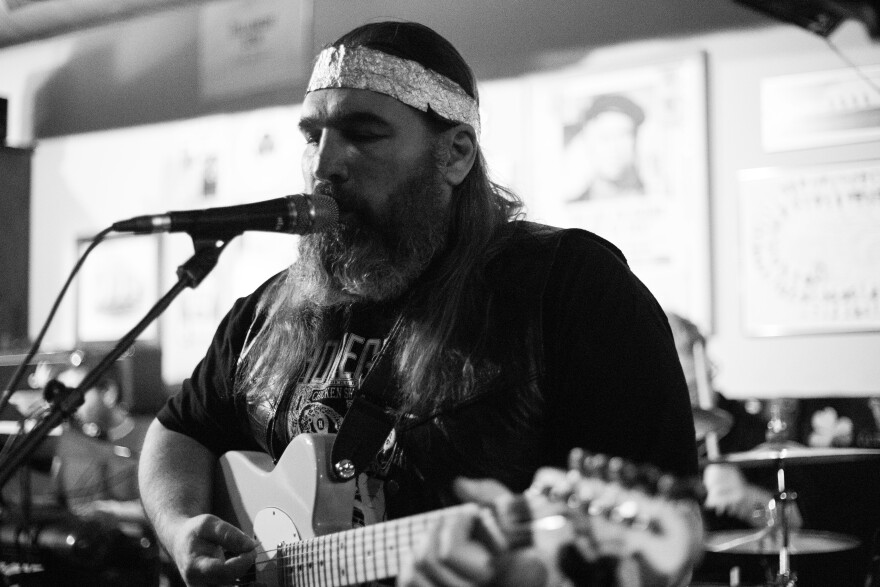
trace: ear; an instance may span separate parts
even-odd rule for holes
[[[475,133],[472,127],[466,124],[460,124],[445,131],[442,138],[446,155],[441,162],[441,171],[449,185],[455,187],[462,183],[472,168],[477,154],[477,145]]]

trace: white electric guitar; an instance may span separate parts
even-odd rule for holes
[[[258,540],[260,553],[252,573],[238,583],[257,586],[339,587],[396,577],[420,539],[441,517],[453,515],[460,506],[351,529],[354,483],[335,481],[329,461],[334,434],[305,434],[294,438],[275,467],[266,454],[231,452],[221,458],[214,494],[214,512]],[[702,553],[703,528],[696,495],[677,494],[669,477],[655,478],[647,485],[624,481],[607,466],[597,466],[581,453],[573,452],[571,471],[542,469],[528,493],[511,497],[483,509],[481,533],[495,549],[534,548],[548,564],[549,584],[564,585],[573,583],[557,566],[563,547],[574,548],[583,569],[599,561],[614,561],[614,584],[629,587],[685,584],[688,573]]]

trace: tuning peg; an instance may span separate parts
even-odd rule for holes
[[[620,482],[622,477],[622,471],[625,465],[625,461],[620,457],[610,457],[607,461],[605,469],[605,480],[612,482]]]
[[[639,466],[624,459],[617,458],[617,463],[613,458],[609,463],[609,477],[611,481],[616,481],[629,490],[641,485],[641,474]]]
[[[583,461],[589,455],[586,451],[580,448],[574,448],[569,452],[568,459],[568,470],[580,472]]]
[[[604,479],[606,476],[606,471],[609,459],[606,455],[600,454],[588,454],[582,461],[581,471],[585,476],[601,478]]]

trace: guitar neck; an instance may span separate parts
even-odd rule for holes
[[[295,585],[299,587],[341,587],[395,577],[404,563],[411,557],[414,546],[425,533],[441,518],[452,515],[464,505],[327,535],[279,546],[277,556],[280,585]]]

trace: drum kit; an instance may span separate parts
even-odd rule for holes
[[[768,441],[748,451],[710,456],[700,464],[706,466],[712,464],[730,464],[742,468],[771,467],[775,469],[777,484],[770,508],[773,512],[764,528],[708,532],[704,546],[707,552],[779,557],[775,577],[769,579],[765,587],[795,587],[798,578],[791,568],[790,556],[796,555],[840,552],[856,548],[861,544],[857,538],[839,533],[792,528],[787,511],[793,505],[797,495],[786,486],[785,474],[787,466],[808,466],[880,459],[880,449],[856,448],[815,448],[784,440],[769,440],[773,436],[768,433]],[[693,408],[697,441],[713,436],[722,436],[731,430],[733,418],[721,409]]]

